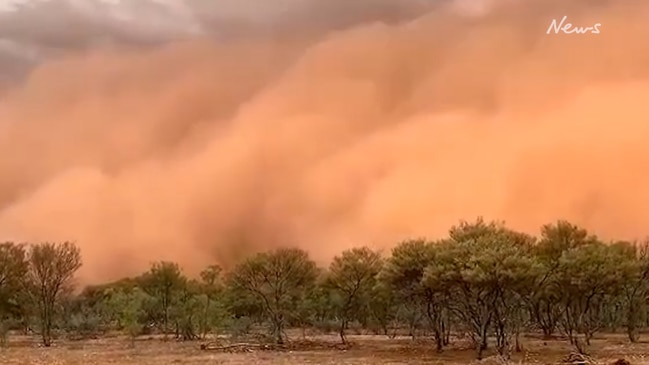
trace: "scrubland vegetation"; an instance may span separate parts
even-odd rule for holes
[[[74,274],[82,266],[82,252],[72,243],[0,244],[0,304],[2,344],[7,345],[13,337],[31,336],[46,348],[57,342],[95,338],[117,333],[129,337],[129,347],[144,346],[136,340],[145,337],[160,337],[160,341],[199,341],[206,350],[215,343],[253,342],[277,348],[318,336],[336,335],[340,348],[354,347],[352,335],[362,334],[397,342],[408,336],[415,341],[425,341],[431,352],[444,356],[445,351],[459,342],[468,344],[477,360],[493,353],[506,360],[527,350],[525,336],[535,336],[543,341],[562,341],[579,353],[588,353],[595,347],[599,335],[616,333],[630,344],[640,341],[643,330],[649,326],[649,242],[604,241],[572,223],[561,221],[543,226],[538,237],[510,229],[504,223],[479,220],[461,223],[450,229],[447,237],[436,241],[413,239],[397,244],[391,252],[381,253],[365,246],[342,252],[326,267],[318,267],[304,250],[285,248],[253,254],[226,272],[216,265],[205,268],[197,278],[187,277],[180,266],[172,262],[158,262],[140,276],[83,288],[74,288]]]

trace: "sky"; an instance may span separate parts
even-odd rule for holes
[[[171,40],[186,39],[198,36],[207,36],[217,39],[226,39],[282,33],[303,32],[306,28],[317,29],[321,32],[373,20],[412,18],[433,5],[431,0],[405,0],[398,3],[391,0],[359,0],[351,3],[339,0],[326,2],[317,0],[277,0],[266,2],[247,0],[221,0],[217,1],[195,0],[42,0],[0,0],[0,65],[5,65],[4,78],[12,78],[8,73],[18,73],[31,68],[36,60],[69,51],[111,45],[147,45],[164,43]]]
[[[35,242],[72,240],[81,247],[84,261],[78,280],[91,284],[138,273],[155,260],[176,260],[191,274],[214,262],[227,268],[256,251],[288,246],[302,247],[323,266],[343,249],[364,245],[386,251],[402,240],[419,237],[440,238],[459,220],[480,217],[505,221],[513,228],[536,234],[542,224],[566,218],[608,239],[642,239],[648,234],[649,177],[645,167],[649,164],[647,96],[649,92],[649,4],[633,0],[496,0],[484,2],[357,0],[278,0],[265,7],[251,1],[215,2],[188,0],[185,10],[169,10],[147,2],[130,2],[131,21],[120,20],[94,2],[45,3],[0,15],[0,235],[0,239]],[[546,34],[551,21],[565,16],[575,25],[601,24],[601,34]]]

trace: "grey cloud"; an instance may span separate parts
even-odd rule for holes
[[[278,0],[262,2],[257,0],[144,0],[130,1],[70,0],[32,1],[16,6],[16,11],[0,12],[0,79],[12,79],[27,72],[35,62],[68,50],[81,50],[109,44],[120,44],[136,46],[151,46],[174,40],[202,35],[219,39],[235,37],[265,37],[278,33],[316,36],[330,30],[338,29],[369,21],[383,21],[390,22],[416,17],[442,0]]]

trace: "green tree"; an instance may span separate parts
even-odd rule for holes
[[[531,296],[533,288],[537,286],[542,272],[532,253],[534,239],[530,236],[517,232],[506,230],[500,232],[485,244],[476,273],[481,276],[482,282],[475,286],[483,286],[493,291],[493,324],[496,336],[497,348],[499,354],[509,358],[512,344],[511,337],[515,336],[515,347],[517,352],[521,350],[519,336],[523,325],[526,299]]]
[[[27,276],[31,294],[38,309],[38,315],[41,326],[41,333],[43,345],[48,348],[51,344],[52,336],[51,332],[57,306],[62,295],[73,289],[73,276],[82,265],[80,250],[74,243],[68,242],[62,243],[41,243],[30,246],[28,257],[29,267]]]
[[[347,343],[345,331],[350,321],[356,317],[363,310],[369,308],[370,297],[372,290],[376,284],[376,278],[381,270],[383,262],[379,253],[372,250],[366,247],[344,251],[340,256],[336,256],[330,266],[327,283],[340,300],[337,306],[340,321],[339,330],[339,335],[343,344]]]
[[[61,296],[60,300],[61,304],[60,307],[64,313],[60,317],[56,327],[65,329],[69,338],[79,340],[98,336],[102,331],[102,317],[101,308],[96,305],[91,305],[89,300],[82,295],[75,295],[75,293],[69,292]]]
[[[217,325],[221,324],[224,316],[222,303],[219,302],[219,297],[223,295],[224,287],[222,281],[222,268],[217,265],[210,265],[200,273],[201,280],[200,285],[201,296],[197,299],[201,308],[201,314],[199,322],[199,329],[201,337],[205,338],[210,331]]]
[[[150,296],[155,299],[155,307],[154,305],[152,316],[157,319],[163,333],[165,340],[168,338],[169,329],[169,325],[171,321],[172,308],[177,305],[180,298],[184,293],[185,288],[187,284],[187,278],[184,276],[180,267],[177,263],[162,261],[153,264],[149,271],[142,276],[141,281],[141,288]]]
[[[324,331],[325,333],[329,333],[335,326],[332,319],[334,315],[334,307],[331,294],[331,289],[325,285],[328,274],[326,270],[318,268],[318,275],[314,287],[306,293],[305,299],[299,303],[291,322],[291,325],[298,326],[302,329],[302,337],[306,338],[306,331],[308,327],[314,327]]]
[[[424,280],[433,291],[446,293],[452,297],[449,307],[465,326],[469,328],[477,351],[478,358],[482,358],[483,352],[487,347],[489,328],[493,325],[497,339],[497,349],[501,355],[509,356],[510,339],[514,331],[523,289],[530,284],[531,280],[528,276],[531,271],[533,259],[528,254],[531,237],[508,229],[502,223],[494,222],[487,223],[479,218],[475,223],[462,222],[451,228],[449,240],[439,244],[439,250],[434,264],[427,268]]]
[[[10,324],[20,316],[24,306],[21,302],[20,297],[23,292],[24,284],[24,280],[27,273],[28,267],[24,245],[15,244],[11,242],[0,243],[0,341],[3,345],[6,341]]]
[[[116,319],[118,320],[120,326],[125,330],[129,337],[131,342],[131,346],[135,346],[135,341],[137,337],[141,332],[142,328],[141,318],[143,317],[145,304],[152,299],[148,294],[138,287],[119,289],[110,291],[107,301],[107,305]]]
[[[631,244],[626,242],[617,243],[613,248],[619,250],[620,256],[623,259],[618,263],[622,277],[620,281],[622,293],[622,307],[625,313],[627,333],[629,340],[634,343],[639,340],[638,328],[642,325],[640,323],[643,312],[646,310],[646,304],[649,300],[649,241]]]
[[[535,291],[529,299],[529,310],[535,322],[542,330],[545,337],[550,338],[556,330],[564,309],[560,302],[561,291],[554,283],[559,273],[559,260],[565,252],[595,241],[596,237],[589,234],[587,230],[564,220],[560,220],[554,223],[541,226],[541,237],[535,248],[535,252],[538,263],[542,266],[543,275],[540,279]]]
[[[561,303],[564,309],[560,322],[571,343],[581,352],[586,352],[584,345],[590,345],[590,341],[593,335],[603,327],[603,312],[606,307],[613,304],[613,300],[621,286],[621,282],[624,273],[619,263],[624,262],[624,258],[619,250],[614,249],[598,240],[564,252],[559,261],[558,276],[555,281],[556,290],[561,293]]]
[[[327,287],[326,283],[328,272],[324,270],[321,270],[314,289],[308,292],[307,300],[302,307],[302,312],[301,313],[304,318],[312,318],[313,325],[318,329],[327,334],[337,329],[337,322],[335,321],[336,311],[334,299],[331,293],[331,288]]]
[[[436,243],[427,241],[423,239],[404,241],[393,249],[391,256],[388,260],[380,276],[380,280],[386,284],[397,298],[399,303],[403,306],[415,306],[417,310],[410,309],[410,313],[424,313],[434,333],[437,351],[442,351],[444,343],[443,338],[444,326],[443,315],[444,303],[447,297],[444,291],[434,291],[422,282],[426,268],[434,264]]]
[[[369,302],[369,311],[371,323],[375,333],[379,334],[380,333],[391,338],[395,338],[398,327],[397,323],[399,304],[399,298],[396,296],[394,291],[384,282],[379,280],[372,289],[372,291],[370,295],[372,299]]]
[[[201,314],[205,313],[205,309],[202,305],[201,288],[200,283],[193,280],[188,280],[181,291],[177,301],[172,309],[172,313],[176,326],[176,338],[185,341],[198,339],[199,337],[195,329],[200,327],[200,318]]]
[[[236,266],[227,279],[228,285],[234,295],[240,291],[243,297],[254,299],[255,303],[262,309],[265,316],[271,325],[271,332],[278,344],[283,344],[285,340],[285,326],[296,311],[299,305],[306,297],[308,293],[313,287],[318,273],[315,263],[310,259],[305,251],[297,249],[285,248],[269,252],[257,254]]]

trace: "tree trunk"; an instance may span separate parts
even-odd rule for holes
[[[43,330],[43,336],[42,334],[43,340],[43,345],[46,347],[50,347],[51,345],[51,334],[50,325],[48,324],[46,324],[44,329]]]
[[[633,325],[628,325],[627,330],[627,334],[629,339],[631,343],[637,343],[639,340],[638,332],[637,328]]]
[[[208,294],[206,301],[205,309],[203,314],[202,323],[201,335],[202,339],[205,339],[210,329],[208,329],[209,325],[208,326],[209,321],[208,319],[209,315],[209,311],[211,303],[211,301],[209,296]]]
[[[189,320],[184,323],[182,329],[182,340],[185,341],[192,341],[198,338],[194,330],[194,326],[192,324],[192,319],[190,316]]]
[[[443,351],[444,342],[444,338],[443,333],[438,329],[440,328],[435,328],[434,330],[434,334],[436,345],[436,350],[439,354],[440,353]]]
[[[636,306],[630,303],[629,310],[627,316],[627,334],[630,342],[634,343],[638,342],[639,338],[636,323],[638,318]]]
[[[348,320],[344,319],[342,321],[341,319],[341,324],[339,328],[339,335],[341,339],[343,345],[347,345],[347,341],[345,333],[345,329],[347,326],[347,321]]]
[[[545,326],[544,325],[542,329],[543,331],[543,338],[544,340],[548,340],[552,338],[552,333],[551,329]]]
[[[450,340],[451,328],[450,320],[447,314],[446,318],[443,319],[442,323],[442,327],[444,334],[444,346],[448,346],[450,344]]]
[[[42,327],[41,331],[43,344],[44,347],[51,347],[51,312],[48,307],[46,302],[44,306],[43,312]]]
[[[486,350],[488,347],[488,326],[485,326],[482,331],[481,338],[482,342],[480,346],[483,350]]]
[[[284,325],[283,319],[283,315],[281,314],[277,316],[276,315],[274,323],[275,321],[274,328],[275,326],[276,344],[278,345],[282,345],[284,344],[283,331],[283,323]]]
[[[416,330],[417,314],[413,312],[413,314],[409,319],[409,336],[414,340],[416,336]]]
[[[574,345],[579,354],[583,354],[582,355],[586,354],[585,348],[583,344],[581,342],[578,337],[575,337],[574,340]]]
[[[168,312],[168,308],[166,305],[164,308],[163,328],[163,337],[164,341],[167,341],[168,337],[168,321],[169,317]]]
[[[485,349],[481,344],[478,346],[477,347],[477,360],[482,360],[483,358],[483,353]]]
[[[436,343],[436,351],[440,354],[443,350],[443,330],[439,330],[443,327],[441,318],[441,314],[433,309],[433,304],[428,297],[426,307],[426,312],[434,334],[434,338]]]

